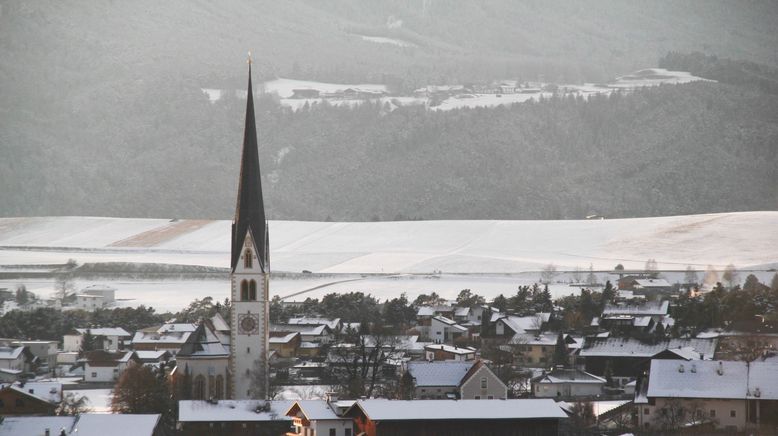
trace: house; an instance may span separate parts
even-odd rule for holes
[[[270,334],[286,334],[295,332],[299,332],[303,342],[315,342],[321,344],[327,344],[334,341],[334,331],[326,324],[311,325],[299,324],[274,324],[270,326]]]
[[[116,288],[107,285],[103,285],[95,284],[96,285],[91,285],[82,289],[78,294],[87,295],[100,296],[105,306],[112,305],[115,301],[115,296]]]
[[[638,423],[641,428],[649,430],[660,429],[669,425],[667,415],[675,416],[677,426],[707,425],[716,429],[730,432],[743,431],[760,427],[776,429],[778,421],[778,363],[762,362],[725,361],[694,361],[652,360],[647,381],[643,380],[635,395],[635,403],[638,407]]]
[[[551,399],[471,400],[446,401],[445,406],[438,400],[415,400],[411,401],[376,399],[357,400],[354,405],[345,412],[345,416],[353,418],[356,433],[368,436],[399,435],[415,436],[413,435],[435,436],[454,435],[463,436],[491,434],[512,435],[553,435],[558,433],[559,422],[567,417],[560,407]]]
[[[605,379],[578,369],[556,368],[547,373],[544,370],[543,374],[532,379],[532,392],[534,396],[538,398],[573,397],[588,397],[600,395],[606,383]]]
[[[636,279],[633,286],[633,290],[638,291],[644,294],[656,293],[661,292],[668,292],[672,290],[672,285],[668,281],[664,279],[650,278],[644,279]]]
[[[592,322],[592,326],[600,326],[607,330],[612,330],[617,329],[627,331],[652,332],[658,324],[662,324],[664,328],[670,326],[675,322],[668,316],[669,301],[660,301],[647,302],[640,304],[618,304],[614,305],[608,304],[604,309],[601,317],[595,318]]]
[[[90,312],[103,308],[106,304],[103,295],[79,294],[75,294],[75,301],[73,307]]]
[[[197,328],[197,324],[187,323],[168,323],[158,327],[149,327],[136,332],[132,339],[132,348],[137,351],[143,350],[147,351],[164,350],[169,351],[172,356],[176,356],[183,345]]]
[[[288,320],[286,324],[291,325],[314,327],[322,325],[326,325],[333,332],[342,330],[342,323],[340,318],[330,319],[326,318],[314,317],[293,317]]]
[[[518,316],[502,314],[492,314],[492,321],[494,324],[494,332],[495,336],[509,339],[519,333],[536,333],[540,332],[544,324],[550,320],[550,313],[539,313],[529,316]]]
[[[158,366],[163,362],[167,362],[173,357],[167,350],[147,351],[143,350],[141,351],[137,351],[135,352],[140,362],[145,365],[149,365]]]
[[[48,370],[52,370],[56,367],[58,351],[58,341],[32,340],[22,340],[20,341],[13,341],[11,345],[14,347],[27,347],[32,355],[37,358],[40,365]]]
[[[296,435],[297,436],[319,435],[328,436],[353,436],[353,419],[339,416],[336,410],[331,407],[329,401],[321,400],[296,400],[285,414],[292,418],[292,423],[295,431],[287,433],[288,436]]]
[[[33,384],[29,385],[25,384],[16,383],[10,384],[0,385],[0,416],[49,415],[53,415],[59,403],[62,399],[62,385],[59,383]]]
[[[200,323],[195,331],[190,334],[176,356],[176,367],[171,375],[175,383],[182,389],[191,388],[190,392],[181,392],[184,398],[198,400],[227,398],[229,394],[227,385],[229,366],[229,351],[221,342],[211,327],[211,323],[206,320]],[[180,377],[184,377],[192,383],[178,383]]]
[[[320,353],[321,348],[319,343],[311,342],[300,342],[299,347],[297,350],[297,357],[304,358],[311,358],[318,357]]]
[[[35,356],[30,352],[29,347],[23,346],[18,346],[16,347],[0,347],[0,370],[5,370],[7,374],[16,374],[20,375],[24,373],[28,373],[32,371],[36,360]]]
[[[407,363],[407,370],[414,381],[414,398],[425,399],[507,399],[507,387],[481,360],[473,362],[435,362],[413,361]]]
[[[448,318],[452,318],[454,315],[454,307],[447,305],[439,305],[437,306],[421,306],[417,309],[416,320],[417,325],[416,330],[423,336],[430,337],[430,327],[432,318],[436,316],[440,316]]]
[[[516,356],[522,363],[539,367],[547,367],[553,363],[553,357],[556,349],[558,337],[558,333],[552,332],[546,332],[537,334],[523,333],[518,333],[514,335],[508,343]],[[568,341],[575,341],[568,335],[564,335],[563,338],[567,346]],[[564,351],[567,353],[567,347]]]
[[[476,351],[473,347],[461,347],[442,344],[429,344],[424,346],[426,361],[448,361],[452,360],[457,361],[471,361],[475,359]]]
[[[63,336],[63,351],[68,352],[77,352],[81,350],[84,335],[88,332],[95,338],[98,345],[102,343],[102,349],[110,351],[114,351],[124,349],[124,340],[130,338],[130,334],[122,328],[77,328]]]
[[[269,349],[277,352],[279,357],[283,357],[287,358],[296,356],[302,340],[299,332],[286,333],[280,332],[271,332],[269,339]]]
[[[606,368],[610,368],[613,378],[622,385],[637,378],[643,371],[652,357],[665,350],[672,349],[683,349],[694,350],[690,354],[701,360],[709,360],[713,358],[717,343],[717,339],[673,339],[649,342],[643,342],[633,338],[604,337],[606,338],[586,338],[584,345],[580,350],[579,357],[584,359],[585,370],[590,373],[602,377],[606,377]]]
[[[23,435],[43,435],[58,436],[62,434],[66,435],[91,436],[103,436],[109,434],[113,436],[162,436],[164,432],[160,424],[161,414],[111,414],[85,413],[77,416],[44,416],[8,417],[0,422],[0,436]]]
[[[78,360],[84,365],[84,382],[115,382],[131,362],[140,363],[136,353],[132,351],[125,351],[111,352],[103,350],[94,350],[86,353],[84,358]]]
[[[286,415],[293,403],[292,401],[237,400],[204,401],[188,400],[181,400],[178,406],[178,422],[180,430],[180,434],[196,436],[213,434],[243,436],[262,434],[273,435],[281,435],[292,431],[292,418]]]
[[[435,316],[431,318],[428,336],[434,343],[449,343],[462,336],[467,336],[468,330],[466,327],[459,325],[452,319],[441,316]]]
[[[319,98],[320,92],[316,89],[307,89],[292,89],[293,95],[289,98],[298,99],[304,99]]]

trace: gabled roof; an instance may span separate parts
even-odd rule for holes
[[[293,333],[289,333],[284,336],[273,336],[269,337],[269,343],[281,344],[285,344],[290,342],[296,337],[300,335],[300,333],[298,332],[291,332]]]
[[[640,287],[671,287],[670,283],[663,279],[637,279],[633,281]]]
[[[43,435],[46,429],[51,430],[51,436],[58,436],[59,430],[64,428],[68,433],[71,429],[76,418],[72,416],[23,416],[16,417],[12,416],[4,417],[0,429],[0,436],[39,435]]]
[[[340,318],[330,319],[326,318],[308,317],[299,317],[295,318],[290,318],[286,324],[292,325],[313,326],[324,325],[328,326],[332,330],[336,330],[338,325],[340,322]]]
[[[202,322],[192,334],[188,338],[181,348],[177,355],[177,358],[196,357],[227,357],[229,353],[216,335],[206,323]]]
[[[542,375],[533,380],[537,383],[574,383],[597,384],[605,384],[606,380],[605,379],[578,369],[555,369],[550,372]]]
[[[228,332],[230,331],[230,327],[224,319],[221,314],[217,312],[210,320],[212,324],[215,331],[223,331]]]
[[[449,386],[453,387],[458,386],[475,362],[471,361],[466,362],[456,361],[436,361],[432,362],[422,361],[412,361],[408,363],[408,371],[415,380],[416,386]]]
[[[122,363],[126,363],[132,360],[139,361],[137,354],[133,351],[126,351],[110,352],[103,350],[96,350],[87,352],[84,358],[79,360],[85,361],[88,365],[98,367],[114,367]]]
[[[444,344],[428,344],[423,347],[427,351],[442,351],[453,354],[458,355],[462,355],[475,354],[476,352],[475,348],[465,347],[461,347]]]
[[[607,305],[603,311],[603,316],[616,315],[641,315],[645,316],[656,315],[665,315],[668,313],[669,301],[665,300],[660,302],[647,302],[643,304],[631,305]]]
[[[251,67],[249,63],[249,73],[243,147],[241,162],[236,211],[232,226],[231,270],[235,271],[246,236],[250,232],[257,250],[256,257],[262,272],[269,272],[269,249],[268,232],[263,199],[259,160],[251,75]]]
[[[159,422],[161,414],[110,414],[86,413],[79,415],[76,419],[75,424],[71,433],[80,436],[102,436],[106,435],[117,436],[152,436]]]
[[[21,391],[29,395],[34,396],[44,401],[56,404],[62,400],[62,383],[48,381],[50,382],[26,382],[23,386],[20,382],[16,382],[10,385],[14,389]]]
[[[238,400],[220,400],[214,404],[203,400],[180,400],[179,405],[179,412],[178,421],[183,422],[261,422],[281,420],[287,421],[292,419],[284,414],[294,402],[290,401]],[[265,409],[266,404],[269,408]]]
[[[645,343],[632,338],[609,338],[586,338],[584,345],[580,352],[580,356],[585,357],[636,357],[649,358],[664,350],[682,348],[692,348],[698,355],[701,353],[705,359],[712,359],[716,348],[716,340],[700,339],[672,339],[661,341],[654,343]]]
[[[683,362],[675,360],[652,360],[648,384],[647,397],[734,399],[756,398],[757,393],[763,400],[778,400],[778,390],[775,386],[775,381],[778,377],[778,364],[762,362],[718,361],[703,361]]]
[[[24,351],[26,347],[22,346],[17,347],[0,347],[0,360],[16,360],[21,356]]]
[[[455,321],[449,318],[441,316],[434,316],[432,319],[447,325],[456,330],[463,332],[467,331],[467,328],[460,325]]]
[[[298,332],[302,335],[309,336],[319,336],[329,334],[332,330],[326,325],[319,325],[315,326],[301,325],[277,324],[272,324],[270,330],[276,332]]]
[[[522,317],[511,315],[502,315],[494,322],[502,322],[509,328],[516,333],[523,333],[528,330],[538,330],[543,322],[548,322],[550,318],[550,313],[537,313],[539,314],[528,316],[522,316]]]
[[[90,334],[94,336],[109,336],[130,337],[131,335],[127,331],[120,327],[114,328],[76,328],[75,331],[82,335],[86,333],[89,329]]]
[[[552,399],[469,400],[444,401],[438,400],[402,400],[369,399],[357,401],[345,414],[352,417],[357,408],[371,420],[375,421],[454,420],[478,420],[485,419],[489,420],[506,419],[538,419],[547,418],[560,419],[567,418],[567,415]]]
[[[339,416],[333,411],[325,400],[298,400],[293,403],[285,414],[288,416],[295,416],[298,409],[309,421],[324,420],[347,420],[350,418],[344,418]]]

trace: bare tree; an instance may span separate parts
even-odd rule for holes
[[[645,268],[644,267],[645,272],[648,276],[652,278],[656,278],[658,275],[658,265],[656,260],[652,258],[646,261]]]
[[[64,395],[62,400],[56,410],[56,414],[60,416],[73,416],[91,411],[91,407],[88,407],[89,399],[85,396],[77,396],[74,392],[69,392]]]
[[[674,399],[667,399],[656,415],[658,423],[664,430],[676,430],[685,425],[688,421],[688,411],[681,400],[673,398]]]
[[[541,282],[546,283],[551,283],[554,278],[557,274],[557,267],[552,263],[550,263],[544,267],[541,273]]]
[[[594,273],[593,266],[594,265],[590,264],[589,271],[586,281],[588,285],[596,285],[598,282],[597,277]]]
[[[358,398],[362,396],[372,396],[376,389],[384,365],[396,349],[396,340],[394,336],[380,334],[369,335],[359,334],[353,344],[340,344],[352,346],[338,346],[330,349],[329,357],[333,366],[332,375],[341,394],[350,398]]]
[[[580,267],[576,266],[572,274],[573,281],[576,283],[580,283],[583,279],[582,271]]]
[[[730,263],[731,264],[727,265],[723,273],[722,278],[727,284],[728,288],[732,288],[737,281],[738,281],[739,277],[738,271],[734,265]]]

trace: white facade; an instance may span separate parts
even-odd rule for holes
[[[253,398],[264,399],[269,371],[268,360],[269,326],[268,273],[263,273],[257,254],[259,252],[249,229],[246,235],[241,254],[231,275],[232,295],[230,365],[232,375],[232,399],[249,399]],[[248,287],[248,298],[245,292]]]
[[[103,308],[105,304],[103,296],[99,295],[79,294],[76,297],[75,306],[76,308],[91,312],[97,309]]]

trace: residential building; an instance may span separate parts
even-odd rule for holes
[[[429,331],[428,335],[431,340],[436,343],[451,343],[458,338],[463,337],[467,337],[468,331],[467,327],[462,326],[458,324],[452,319],[441,316],[433,316],[430,322]]]
[[[66,435],[91,436],[163,436],[164,432],[160,422],[161,414],[113,414],[85,413],[75,416],[40,416],[8,417],[0,422],[0,436],[41,435],[59,436],[62,434]]]
[[[131,351],[125,351],[111,352],[103,350],[94,350],[86,353],[84,358],[78,360],[84,365],[84,382],[115,382],[131,362],[141,364],[135,352]]]
[[[635,403],[638,407],[638,422],[641,428],[651,430],[666,428],[672,425],[686,428],[696,425],[707,425],[719,430],[738,432],[754,429],[774,429],[778,427],[778,363],[768,362],[651,360],[648,380],[642,380],[636,394]],[[671,415],[676,422],[669,421]]]
[[[44,367],[48,370],[52,370],[56,367],[58,351],[58,341],[30,340],[21,340],[19,341],[13,341],[11,345],[15,347],[27,347],[32,355],[37,358],[40,366]]]
[[[539,398],[572,397],[592,397],[602,394],[602,388],[607,384],[605,379],[575,368],[556,368],[548,372],[544,371],[542,375],[532,379],[532,392],[534,396]]]
[[[435,436],[454,435],[463,436],[491,434],[510,435],[554,435],[558,433],[559,422],[567,418],[566,413],[551,399],[501,400],[462,400],[445,402],[445,407],[440,401],[430,400],[416,400],[410,401],[377,399],[357,400],[344,414],[354,419],[355,433],[367,436],[401,435],[414,436]]]
[[[285,415],[294,402],[290,401],[238,400],[203,401],[184,400],[179,402],[178,422],[180,429],[180,434],[187,436],[196,436],[216,434],[234,436],[245,436],[261,434],[276,435],[282,435],[292,431],[292,418]]]
[[[283,357],[288,358],[296,356],[302,340],[299,332],[286,333],[274,332],[270,332],[269,343],[270,350],[277,352],[279,357]]]
[[[494,324],[494,335],[499,338],[509,339],[520,333],[522,334],[527,333],[533,334],[538,333],[542,330],[543,325],[550,320],[550,313],[538,313],[534,315],[526,316],[518,316],[495,313],[492,316],[492,321]]]
[[[436,362],[412,361],[407,363],[407,370],[414,381],[414,398],[423,399],[507,399],[507,387],[481,360],[472,362],[460,362],[454,361]]]
[[[336,410],[330,407],[330,401],[320,400],[296,400],[285,414],[292,418],[292,423],[295,431],[287,433],[287,436],[353,436],[353,421],[351,418],[339,416]]]
[[[35,358],[27,346],[19,346],[15,347],[0,347],[0,371],[5,371],[6,374],[16,375],[20,375],[24,373],[28,373],[32,371]]]
[[[456,361],[471,361],[475,359],[476,355],[476,350],[471,347],[461,347],[443,344],[428,344],[424,346],[425,354],[425,359],[428,361],[447,361],[451,360]]]
[[[132,336],[122,328],[77,328],[63,336],[63,351],[68,352],[77,352],[81,350],[83,338],[87,331],[95,338],[98,343],[102,345],[102,349],[110,351],[115,351],[124,349],[124,341]]]
[[[197,328],[197,324],[187,323],[168,323],[161,326],[149,327],[136,332],[132,339],[132,346],[135,351],[156,351],[165,350],[175,357],[181,348],[191,335]]]
[[[14,383],[10,384],[0,385],[0,416],[49,415],[53,415],[59,403],[62,399],[62,385],[59,383],[32,383],[26,384]]]
[[[661,324],[666,328],[672,326],[675,322],[668,316],[669,301],[659,301],[647,302],[640,304],[626,304],[606,305],[601,317],[594,318],[592,322],[592,326],[597,326],[611,331],[616,330],[642,332],[648,333],[653,331],[657,325]]]
[[[307,317],[293,317],[288,320],[285,324],[291,325],[295,325],[313,327],[321,325],[325,325],[333,332],[337,331],[341,331],[343,325],[340,318],[331,319],[327,318],[315,317]]]

